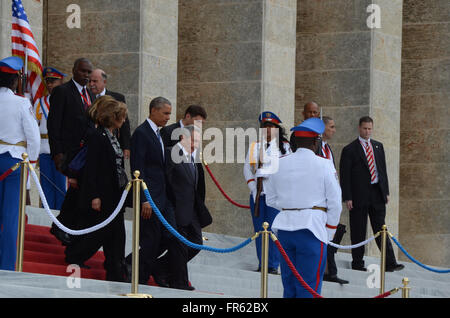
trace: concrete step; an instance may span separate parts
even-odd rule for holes
[[[232,253],[218,253],[202,250],[188,265],[190,282],[197,289],[193,292],[148,286],[140,286],[140,292],[146,292],[151,294],[155,297],[170,298],[232,298],[236,297],[255,298],[260,297],[260,273],[255,271],[258,267],[254,241],[243,248]],[[411,262],[400,262],[406,266],[401,272],[386,273],[385,290],[402,286],[402,278],[409,277],[412,297],[419,298],[431,298],[450,297],[450,275],[431,272]],[[351,270],[351,254],[346,251],[339,251],[336,255],[336,263],[338,267],[338,276],[351,282],[347,286],[329,282],[323,282],[322,296],[329,298],[371,298],[379,294],[379,288],[368,288],[368,280],[377,274],[373,272],[364,272]],[[33,274],[17,273],[21,275],[34,275],[29,279],[23,278],[17,279],[11,278],[4,280],[0,278],[0,285],[29,286],[36,288],[48,288],[54,290],[62,290],[68,295],[67,290],[66,277],[57,278]],[[107,282],[86,279],[82,281],[82,289],[73,292],[113,295],[128,293],[130,289],[130,284]],[[208,239],[203,244],[218,248],[231,248],[247,239],[206,232],[202,234]],[[51,222],[43,209],[32,208],[28,207],[27,212],[31,224],[50,226]],[[282,298],[283,288],[280,275],[269,275],[269,298]],[[126,247],[126,253],[131,252],[132,230],[132,223],[126,220],[125,225],[127,234]],[[380,265],[380,257],[365,256],[366,267],[371,268],[370,264]],[[400,298],[401,292],[389,297]]]

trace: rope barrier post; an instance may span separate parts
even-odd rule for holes
[[[269,226],[269,223],[265,222],[263,224],[262,239],[261,262],[261,298],[267,298],[268,296],[268,256],[269,250],[268,252],[269,240],[269,234],[270,234],[267,230]]]
[[[22,156],[23,160],[20,164],[21,169],[20,174],[20,188],[18,225],[17,244],[16,267],[16,272],[22,272],[23,270],[24,239],[25,231],[25,223],[26,215],[25,217],[26,202],[27,180],[28,168],[27,170],[28,164],[27,160],[28,158],[28,154],[23,152]]]
[[[403,285],[402,290],[402,298],[410,298],[410,287],[408,287],[409,281],[410,280],[406,277],[405,276],[402,280]]]
[[[152,298],[152,296],[147,294],[138,294],[139,276],[139,252],[140,230],[140,209],[141,205],[140,198],[140,193],[141,187],[143,180],[139,179],[140,173],[139,171],[135,171],[133,174],[135,178],[132,182],[133,186],[133,228],[132,251],[132,272],[131,289],[131,293],[124,295],[129,297],[144,298]]]
[[[387,228],[386,224],[382,226],[381,235],[381,254],[380,263],[381,261],[380,267],[381,265],[380,272],[380,294],[384,293],[385,291],[385,281],[386,251],[387,230]]]

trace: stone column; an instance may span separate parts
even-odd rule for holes
[[[450,81],[450,2],[445,0],[405,0],[403,8],[402,92],[401,97],[401,145],[400,168],[400,241],[409,252],[422,263],[445,267],[450,266],[450,254],[448,248],[450,241],[450,219],[448,213],[450,202],[449,125],[450,121],[450,97],[449,93]]]
[[[0,59],[11,56],[11,36],[12,14],[12,5],[11,1],[5,0],[1,0],[0,3]],[[28,17],[29,22],[32,29],[35,41],[41,54],[41,60],[42,58],[42,49],[43,27],[42,19],[43,7],[42,1],[38,0],[23,0],[22,2]]]
[[[205,129],[213,127],[219,128],[223,135],[225,144],[226,128],[258,128],[257,118],[261,111],[270,110],[278,114],[288,130],[293,123],[295,66],[295,27],[296,1],[241,0],[237,1],[205,0],[180,0],[179,5],[179,29],[178,120],[182,117],[187,106],[191,104],[202,104],[209,114]],[[245,237],[253,233],[249,211],[234,206],[224,198],[207,174],[207,205],[213,214],[214,222],[207,230],[214,232]],[[234,150],[234,163],[214,163],[209,166],[229,196],[234,200],[242,204],[249,204],[249,192],[243,176],[243,162],[236,163],[240,154],[236,154],[236,145],[226,144],[223,148],[224,158]],[[205,140],[203,146],[207,145],[212,141]]]
[[[316,101],[322,108],[324,115],[334,118],[338,131],[330,143],[333,148],[337,170],[342,148],[358,136],[357,126],[360,117],[368,115],[374,119],[374,138],[382,142],[385,146],[391,195],[387,210],[386,222],[391,233],[398,233],[399,141],[401,28],[401,1],[341,0],[326,0],[322,1],[308,0],[298,0],[297,5],[297,52],[296,75],[296,97],[295,120],[296,124],[302,121],[303,105],[309,101]],[[379,5],[381,22],[380,28],[370,28],[367,21],[372,12],[366,11],[371,4]],[[344,207],[341,218],[341,223],[348,225],[348,211]],[[375,245],[371,243],[367,253],[371,255],[380,255]],[[349,226],[343,244],[350,244]],[[368,235],[373,235],[369,224]]]
[[[68,7],[74,1],[66,0],[47,0],[48,4],[47,47],[47,60],[49,65],[59,68],[71,77],[73,62],[80,57],[85,57],[91,60],[96,68],[103,68],[108,75],[108,88],[124,94],[127,102],[132,129],[141,123],[148,115],[148,107],[152,97],[164,96],[172,100],[176,111],[177,33],[177,0],[146,0],[112,1],[105,0],[95,1],[81,0],[76,2],[80,9],[81,15],[81,28],[69,28],[66,22],[71,13],[66,12]]]

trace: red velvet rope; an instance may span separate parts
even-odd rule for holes
[[[325,298],[319,294],[314,290],[306,283],[298,272],[295,267],[290,260],[278,239],[274,239],[274,242],[278,248],[281,254],[285,260],[288,266],[291,270],[294,275],[303,287],[315,297],[313,298]],[[384,298],[389,296],[393,294],[393,290],[384,293],[376,296],[372,298]]]
[[[240,204],[234,201],[227,195],[218,182],[212,173],[208,165],[206,164],[204,164],[204,165],[212,179],[216,185],[217,187],[227,200],[237,207],[243,208],[250,209],[250,206]]]
[[[20,166],[16,164],[17,165],[15,165],[7,170],[7,171],[0,176],[0,181],[2,181],[6,178]]]

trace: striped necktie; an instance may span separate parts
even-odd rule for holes
[[[330,150],[327,143],[325,143],[322,148],[323,148],[323,153],[325,158],[327,159],[331,159],[330,154]]]
[[[369,143],[370,142],[364,142],[364,146],[367,160],[371,176],[371,183],[373,183],[376,179],[376,174],[375,170],[374,157],[373,153],[372,148]]]

